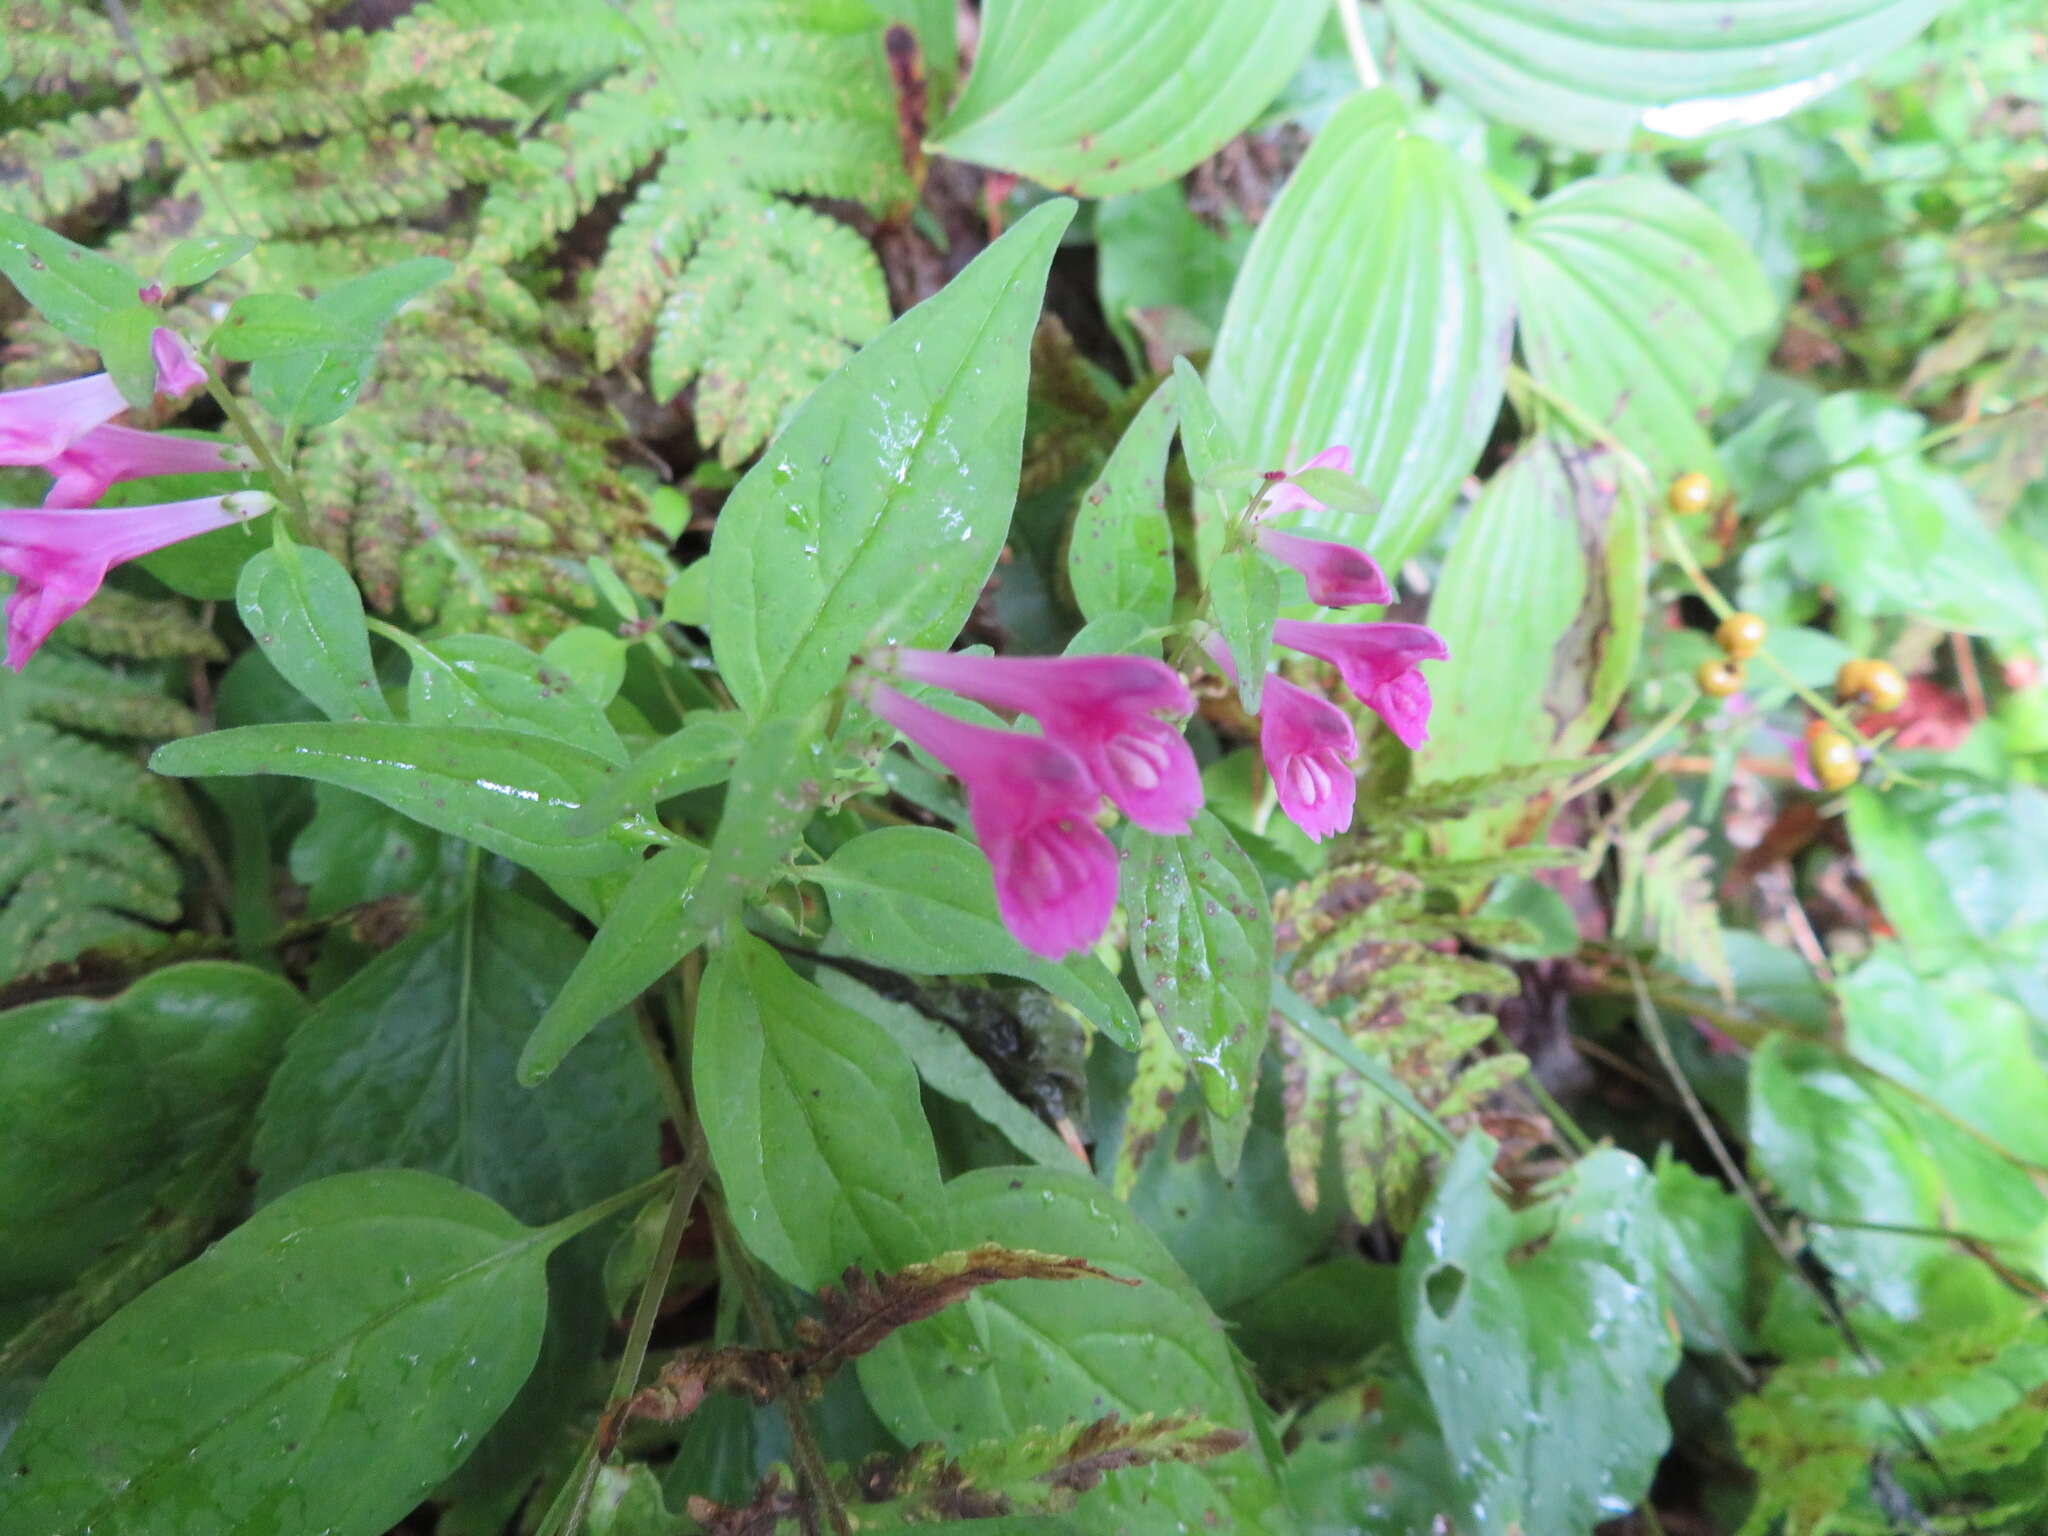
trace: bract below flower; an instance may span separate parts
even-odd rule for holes
[[[1157,716],[1191,714],[1193,700],[1175,672],[1157,659],[1129,656],[1007,658],[907,649],[894,653],[901,674],[995,707],[1031,714],[1051,740],[1078,758],[1100,791],[1142,828],[1166,834],[1187,833],[1203,799],[1199,770],[1180,731]]]
[[[111,567],[188,538],[236,524],[271,510],[271,497],[256,491],[171,503],[112,509],[0,509],[0,568],[17,579],[6,605],[7,666],[19,672],[52,631],[93,597]]]
[[[1115,849],[1093,818],[1101,797],[1088,772],[1074,755],[1048,739],[959,721],[887,687],[875,685],[867,689],[866,705],[947,767],[962,782],[974,831],[991,865],[999,914],[1008,930],[1027,950],[1052,959],[1093,946],[1106,930],[1118,896],[1119,872]]]
[[[1285,620],[1276,623],[1273,633],[1275,642],[1336,665],[1348,689],[1380,717],[1404,744],[1415,749],[1426,741],[1431,699],[1428,685],[1417,667],[1422,661],[1447,659],[1449,651],[1440,636],[1425,626],[1406,623],[1324,624]]]
[[[1323,504],[1308,493],[1292,483],[1291,479],[1274,486],[1260,510],[1261,519],[1280,516],[1298,511],[1323,509]],[[1311,468],[1329,468],[1347,474],[1352,472],[1353,459],[1348,447],[1333,444],[1289,472],[1290,476]]]

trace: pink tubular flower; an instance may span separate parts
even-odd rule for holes
[[[1420,661],[1446,659],[1449,651],[1440,636],[1423,625],[1402,623],[1322,624],[1283,620],[1274,625],[1275,642],[1336,665],[1349,691],[1374,711],[1407,747],[1417,748],[1426,740],[1431,699],[1428,684],[1417,668]]]
[[[1299,511],[1322,508],[1322,503],[1289,481],[1277,485],[1269,495],[1260,512],[1261,519]],[[1351,473],[1353,460],[1349,449],[1341,445],[1334,445],[1326,448],[1288,474],[1297,474],[1306,469],[1327,468],[1347,474]]]
[[[1393,590],[1379,565],[1367,554],[1346,544],[1306,538],[1261,526],[1254,535],[1258,547],[1271,558],[1303,574],[1310,599],[1320,606],[1334,608],[1386,604],[1393,600]]]
[[[165,435],[105,424],[90,431],[39,466],[57,478],[43,501],[44,508],[74,508],[91,506],[115,482],[162,475],[195,474],[250,467],[243,451],[217,442]]]
[[[261,493],[247,492],[180,502],[127,508],[87,510],[0,509],[0,568],[17,579],[6,605],[7,665],[18,673],[53,630],[95,595],[110,567],[179,541],[235,524],[270,510],[272,498]]]
[[[867,706],[944,764],[963,784],[975,833],[992,868],[999,912],[1006,927],[1025,948],[1052,960],[1093,945],[1105,932],[1117,898],[1119,873],[1116,850],[1093,819],[1100,796],[1086,769],[1071,753],[1047,739],[959,721],[882,685],[868,688]]]
[[[1186,833],[1203,801],[1199,770],[1179,730],[1156,717],[1161,714],[1191,714],[1194,701],[1175,672],[1157,659],[1128,656],[1005,658],[905,649],[895,652],[902,675],[969,697],[991,707],[1027,713],[1039,722],[1047,738],[1076,756],[1098,788],[1140,827],[1166,834]]]
[[[1276,675],[1267,677],[1259,716],[1261,753],[1283,811],[1314,842],[1350,827],[1354,807],[1357,779],[1349,766],[1358,756],[1358,741],[1350,720],[1333,703]],[[1238,675],[1234,659],[1219,635],[1212,633],[1203,639],[1204,648],[1234,684]]]
[[[0,466],[41,466],[122,411],[127,405],[109,374],[100,373],[56,384],[0,393]],[[152,333],[152,355],[158,370],[157,393],[177,397],[204,383],[206,375],[180,337],[161,326]]]

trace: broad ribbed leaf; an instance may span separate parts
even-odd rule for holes
[[[1179,176],[1215,152],[1254,119],[1293,74],[1324,18],[1321,0],[991,0],[983,9],[981,47],[959,104],[937,133],[933,147],[951,156],[1009,171],[1078,195],[1100,197],[1152,187]]]
[[[1358,477],[1383,503],[1378,519],[1331,518],[1326,523],[1394,567],[1418,546],[1473,466],[1499,414],[1515,309],[1511,250],[1504,213],[1475,170],[1446,148],[1412,131],[1394,94],[1376,91],[1350,100],[1325,127],[1259,230],[1231,297],[1209,373],[1210,388],[1225,420],[1262,467],[1292,467],[1333,443],[1352,448]]]
[[[1428,72],[1483,112],[1558,142],[1586,149],[1621,148],[1639,128],[1691,138],[1721,127],[1766,121],[1797,109],[1919,32],[1947,0],[1568,0],[1387,0],[1401,46]]]
[[[1416,774],[1424,781],[1446,780],[1582,751],[1598,736],[1625,688],[1640,644],[1645,594],[1641,505],[1627,490],[1612,454],[1538,439],[1522,449],[1490,483],[1461,526],[1429,611],[1430,624],[1447,640],[1449,660],[1430,666],[1435,701],[1430,740],[1416,755]]]
[[[852,655],[876,642],[945,645],[964,621],[1004,541],[1015,498],[1022,440],[1030,338],[1039,312],[1047,266],[1074,207],[1061,201],[1035,210],[934,297],[901,318],[818,388],[725,503],[714,535],[711,632],[717,662],[731,695],[751,715],[803,712],[837,686]]]
[[[1575,182],[1545,200],[1516,233],[1522,346],[1534,377],[1636,453],[1659,482],[1692,470],[1711,471],[1717,457],[1706,424],[1713,411],[1760,361],[1776,324],[1776,304],[1759,262],[1740,237],[1707,205],[1658,176],[1632,175]]]

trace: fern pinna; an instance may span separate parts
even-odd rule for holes
[[[475,258],[508,262],[543,247],[607,197],[652,171],[626,207],[589,282],[591,319],[601,368],[632,357],[652,335],[648,364],[653,393],[668,399],[694,383],[697,430],[731,465],[759,448],[787,410],[889,320],[882,269],[863,238],[795,197],[847,200],[876,211],[907,204],[914,192],[898,151],[895,104],[872,11],[809,0],[646,0],[620,7],[596,0],[558,8],[540,20],[518,0],[438,0],[407,19],[394,36],[454,78],[473,71],[504,79],[540,71],[585,85],[569,108],[522,144],[516,170],[499,180],[480,209]]]

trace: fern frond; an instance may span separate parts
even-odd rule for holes
[[[528,0],[435,0],[408,13],[388,34],[367,84],[380,90],[408,78],[447,83],[463,77],[502,80],[516,76],[586,78],[630,64],[645,52],[649,33],[645,20],[632,13],[646,8],[598,4],[537,7]]]
[[[221,195],[243,212],[244,224],[263,236],[304,234],[353,227],[418,215],[438,208],[456,188],[491,177],[509,164],[512,155],[492,136],[457,124],[423,123],[418,125],[338,134],[305,151],[293,151],[217,167]]]
[[[666,399],[697,380],[696,414],[702,436],[721,445],[721,460],[733,465],[752,453],[777,426],[783,409],[800,399],[885,326],[889,316],[885,285],[865,242],[843,225],[793,205],[768,200],[749,217],[736,215],[722,220],[696,247],[657,317],[649,370],[655,394]],[[780,297],[781,303],[759,301],[768,294]]]
[[[225,661],[228,651],[217,635],[198,619],[188,604],[178,599],[151,600],[106,586],[62,627],[63,643],[93,656],[146,660],[194,658]],[[141,737],[161,738],[185,733],[177,729],[146,728],[121,732]]]
[[[140,175],[151,162],[153,143],[138,133],[134,117],[126,107],[112,106],[0,133],[0,208],[39,220],[57,219]]]
[[[125,681],[111,671],[49,647],[24,674],[0,674],[0,977],[13,978],[94,950],[149,951],[167,941],[159,926],[174,923],[182,913],[183,872],[175,853],[195,847],[191,828],[173,786],[147,773],[136,758],[60,728],[88,729],[101,736],[139,736],[152,740],[191,731],[197,722],[157,690]]]
[[[1492,1047],[1497,1021],[1482,1005],[1519,989],[1515,974],[1504,967],[1439,946],[1447,938],[1472,947],[1499,938],[1488,921],[1441,909],[1446,886],[1435,870],[1366,840],[1341,853],[1320,874],[1278,895],[1275,908],[1279,952],[1291,987],[1322,1010],[1446,1124],[1469,1123],[1494,1107],[1500,1095],[1528,1070],[1525,1057]],[[1321,1169],[1333,1140],[1348,1204],[1361,1222],[1380,1217],[1403,1229],[1417,1217],[1438,1148],[1407,1114],[1336,1058],[1290,1031],[1281,1031],[1286,1147],[1292,1182],[1303,1205],[1314,1208]]]
[[[1674,799],[1645,818],[1612,834],[1620,875],[1613,922],[1616,938],[1655,950],[1712,981],[1726,1003],[1734,1000],[1734,977],[1727,958],[1715,887],[1714,863],[1706,848],[1708,830],[1690,821],[1690,804]],[[1616,814],[1626,817],[1629,806]]]
[[[13,0],[6,9],[8,74],[15,80],[52,88],[94,83],[133,83],[141,76],[102,6],[70,0]],[[133,8],[136,35],[153,67],[164,74],[179,71],[265,39],[287,36],[306,27],[323,11],[336,8],[327,0],[156,0]]]
[[[657,156],[673,133],[662,104],[652,101],[662,77],[649,68],[618,75],[588,95],[545,137],[523,145],[518,160],[481,208],[474,254],[481,262],[502,263],[527,254],[572,225],[602,197],[624,186]]]

